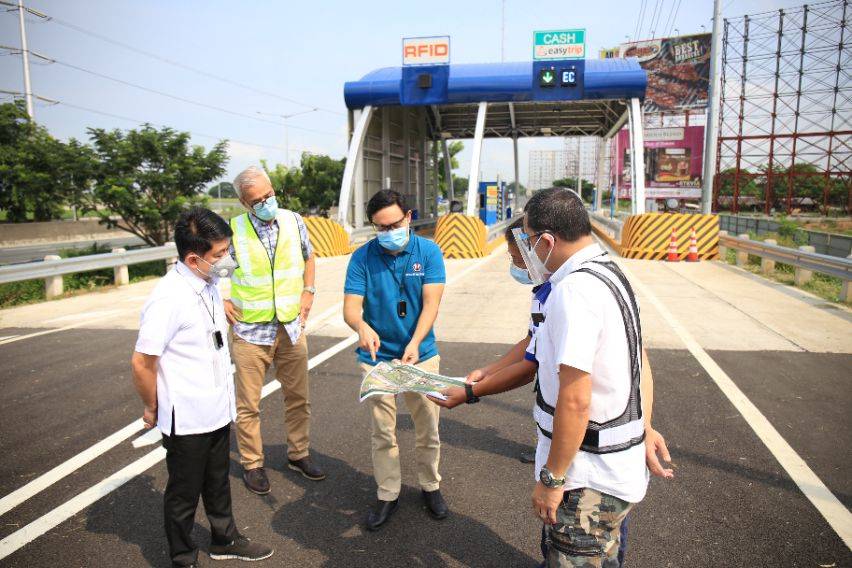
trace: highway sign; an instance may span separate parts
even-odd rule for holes
[[[450,60],[450,36],[433,36],[431,37],[423,37],[403,38],[403,66],[422,65],[434,65],[449,64]]]
[[[585,59],[585,29],[571,29],[567,30],[534,31],[534,39],[533,60],[564,59]]]

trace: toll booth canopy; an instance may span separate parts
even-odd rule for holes
[[[369,73],[359,80],[345,83],[344,96],[349,113],[349,146],[339,202],[338,221],[346,228],[365,225],[365,204],[379,189],[390,188],[401,192],[421,219],[437,214],[438,172],[438,152],[447,157],[447,139],[473,139],[466,214],[474,215],[477,208],[477,189],[483,138],[505,138],[513,141],[515,187],[519,187],[517,141],[519,137],[546,136],[599,136],[602,144],[629,122],[631,133],[631,147],[634,184],[634,212],[644,211],[644,165],[641,136],[641,105],[648,78],[635,59],[606,59],[434,65],[380,68]],[[449,195],[453,199],[452,176],[446,170]]]

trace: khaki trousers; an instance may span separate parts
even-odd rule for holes
[[[281,383],[285,404],[284,420],[287,432],[288,456],[289,460],[298,460],[309,455],[310,408],[307,364],[308,360],[306,337],[304,332],[294,345],[283,327],[279,325],[275,342],[272,346],[251,344],[234,334],[231,352],[236,368],[236,383],[237,437],[241,463],[246,470],[263,466],[264,459],[261,435],[259,407],[265,376],[270,365],[274,362],[276,379]]]
[[[371,415],[372,431],[372,457],[375,479],[378,486],[377,496],[379,500],[388,501],[396,500],[401,490],[401,473],[398,446],[396,436],[396,399],[394,395],[375,395],[366,400]],[[438,469],[440,459],[439,416],[440,408],[423,395],[406,391],[400,395],[404,400],[414,422],[415,434],[415,451],[418,481],[424,491],[438,490],[441,479]],[[440,356],[436,356],[416,365],[426,371],[434,373],[439,373]],[[365,374],[372,370],[372,366],[362,363],[361,367]]]

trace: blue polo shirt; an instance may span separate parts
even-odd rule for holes
[[[364,296],[363,309],[363,320],[374,329],[380,338],[380,347],[377,353],[377,361],[388,361],[401,358],[415,330],[422,308],[422,289],[424,284],[443,284],[446,280],[445,268],[441,250],[434,242],[412,233],[404,251],[395,256],[388,253],[374,238],[354,252],[348,264],[344,293]],[[429,359],[438,354],[433,331],[431,329],[420,345],[419,357],[421,361]],[[373,365],[369,351],[362,351],[359,346],[356,350],[358,361]],[[404,300],[407,304],[406,317],[399,317],[397,307],[400,300]]]

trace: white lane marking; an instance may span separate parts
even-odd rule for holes
[[[141,419],[137,419],[126,426],[59,465],[23,486],[0,499],[0,516],[37,494],[46,489],[55,483],[123,442],[141,430],[143,426]],[[310,320],[305,331],[309,331],[333,315],[342,308],[342,302],[338,302],[322,313],[314,320]],[[154,430],[134,440],[133,446],[137,448],[156,443],[159,439],[154,437],[159,430]]]
[[[23,486],[0,499],[0,516],[47,488],[71,473],[119,444],[140,430],[144,424],[140,418],[93,445]]]
[[[143,447],[156,444],[162,440],[162,434],[158,428],[152,428],[141,435],[132,441],[132,446],[137,449]]]
[[[655,308],[676,334],[681,338],[688,350],[701,365],[724,394],[745,419],[748,424],[773,455],[795,483],[844,542],[848,548],[852,549],[852,513],[839,501],[799,455],[794,450],[753,403],[747,397],[734,382],[708,354],[688,331],[653,293],[620,260],[616,260],[632,283]]]
[[[0,560],[8,556],[116,489],[120,487],[164,459],[166,454],[163,448],[159,447],[103,480],[97,483],[68,501],[28,524],[0,541]],[[309,370],[322,363],[358,341],[358,334],[352,334],[309,360],[308,365]],[[488,256],[475,262],[447,281],[448,285],[459,280],[492,258]],[[280,389],[279,381],[272,381],[264,386],[261,392],[261,399]],[[143,422],[139,419],[124,429],[136,426],[135,430],[126,435],[125,439],[140,429]],[[322,314],[330,313],[330,309]],[[30,483],[38,482],[40,478]],[[315,323],[319,323],[319,317]]]
[[[13,335],[9,336],[0,336],[0,342],[4,341],[5,340],[14,338],[20,336],[18,335]]]
[[[66,326],[44,330],[37,332],[12,337],[12,338],[0,340],[0,345],[4,345],[22,340],[59,332],[78,328],[92,323],[109,319],[117,316],[122,313],[126,312],[137,311],[135,307],[134,309],[113,310],[110,314],[92,318],[88,318]]]

